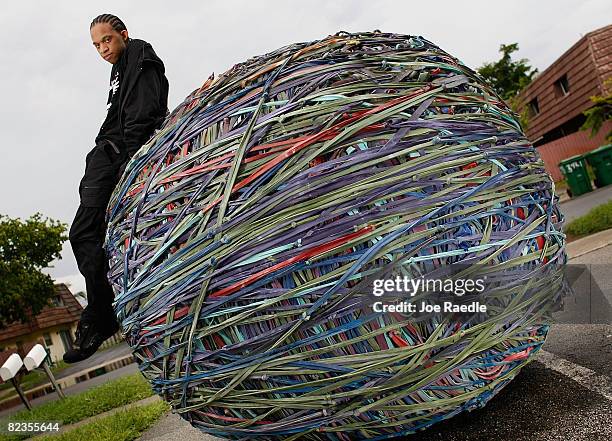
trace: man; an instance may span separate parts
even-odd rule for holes
[[[106,224],[106,208],[113,190],[128,160],[151,136],[160,126],[168,112],[167,106],[168,84],[163,63],[150,44],[142,40],[130,38],[125,24],[115,15],[104,14],[95,18],[90,25],[90,34],[94,46],[102,58],[112,64],[106,117],[95,140],[95,147],[87,154],[85,172],[79,187],[80,203],[69,233],[69,238],[80,272],[85,278],[88,302],[77,327],[76,336],[73,348],[64,354],[64,361],[68,363],[78,362],[93,355],[102,343],[119,329],[112,306],[114,295],[107,278],[108,262],[103,247]]]

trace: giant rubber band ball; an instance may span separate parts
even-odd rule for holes
[[[108,227],[105,245],[109,258],[109,279],[116,294],[114,306],[124,334],[152,388],[194,427],[219,437],[244,440],[379,440],[413,433],[467,410],[480,407],[508,383],[539,350],[547,334],[548,300],[558,296],[558,278],[534,277],[537,268],[553,268],[566,262],[562,221],[553,184],[533,145],[527,140],[514,113],[480,76],[425,38],[378,32],[340,33],[315,42],[292,44],[239,64],[219,76],[212,76],[168,116],[163,126],[131,159],[108,205]],[[455,263],[476,264],[512,272],[511,296],[494,317],[482,321],[446,316],[414,321],[402,314],[373,312],[370,296],[357,294],[352,288],[363,278],[365,269],[402,262],[423,272]]]

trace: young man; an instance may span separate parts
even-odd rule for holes
[[[93,355],[102,343],[119,329],[112,306],[114,295],[107,278],[108,263],[103,247],[106,224],[106,208],[113,190],[127,161],[150,137],[161,124],[167,114],[168,83],[163,63],[150,44],[142,40],[130,38],[125,24],[115,15],[104,14],[95,18],[90,25],[90,32],[93,45],[103,59],[112,64],[106,117],[95,140],[95,147],[87,154],[85,172],[79,187],[80,203],[69,233],[69,238],[80,272],[85,277],[88,303],[79,321],[73,348],[64,354],[64,361],[68,363],[78,362]]]

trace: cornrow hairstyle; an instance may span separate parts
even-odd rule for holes
[[[123,21],[116,16],[111,14],[101,14],[93,19],[90,26],[90,29],[97,24],[103,23],[107,23],[111,25],[114,30],[120,33],[122,31],[127,29]]]

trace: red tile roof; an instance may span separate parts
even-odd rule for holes
[[[55,285],[56,294],[61,300],[64,306],[47,306],[29,323],[25,323],[15,322],[4,328],[0,328],[0,342],[22,336],[28,335],[34,332],[43,330],[57,325],[66,324],[70,324],[80,319],[82,307],[65,284],[61,283]]]

